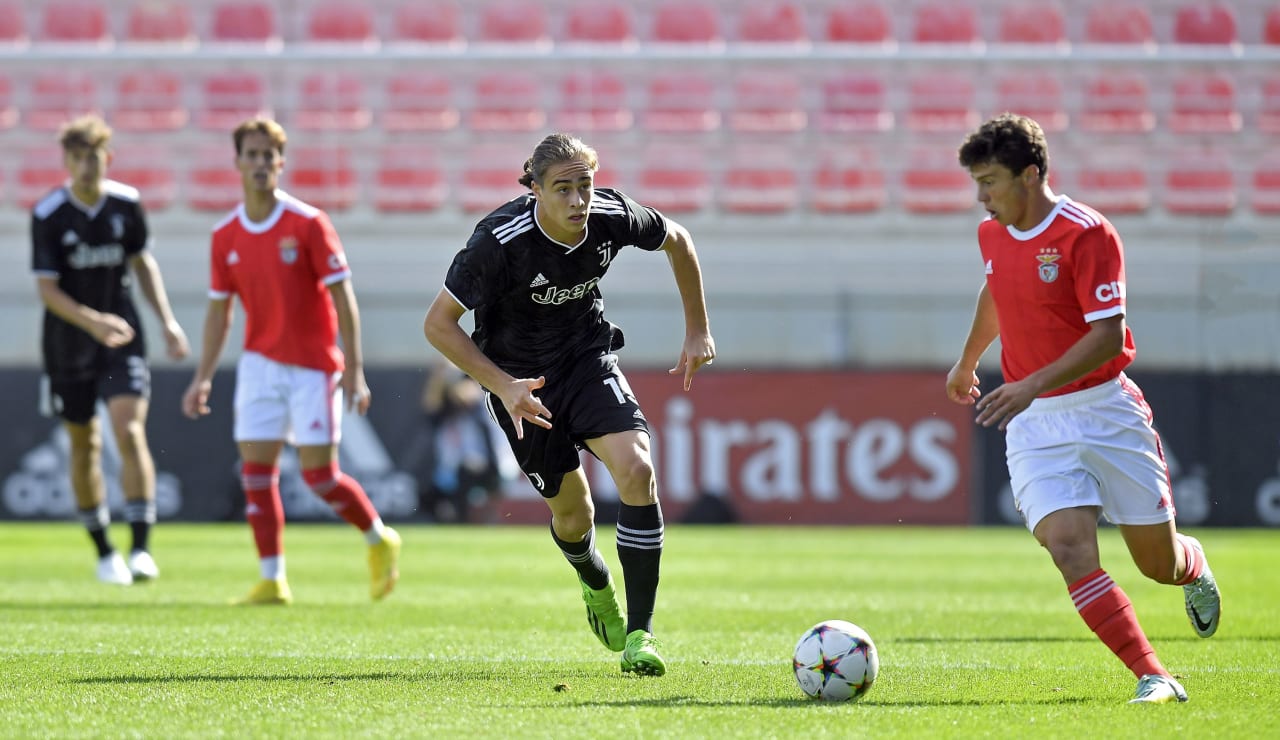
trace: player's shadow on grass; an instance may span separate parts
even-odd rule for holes
[[[895,637],[890,640],[886,639],[885,644],[895,643],[914,644],[956,644],[991,643],[1097,643],[1097,637],[1091,634],[1077,637],[1063,636],[1022,636],[992,637],[978,636],[952,637]],[[1272,635],[1219,635],[1212,637],[1212,642],[1280,642],[1280,634]],[[1202,642],[1204,638],[1180,633],[1176,635],[1149,634],[1149,639],[1160,642]]]
[[[661,698],[629,700],[625,699],[570,702],[569,707],[593,707],[623,708],[628,707],[658,707],[668,709],[677,709],[681,707],[701,708],[720,707],[768,707],[806,709],[844,706],[845,702],[826,702],[808,698],[781,698],[775,697],[755,699],[713,700],[683,696]],[[1090,700],[1085,697],[1069,697],[1053,696],[1038,700],[1009,701],[1000,697],[987,700],[967,698],[894,701],[872,700],[863,699],[852,703],[865,706],[897,707],[992,706],[1083,704]],[[512,708],[519,708],[527,705],[508,705]]]
[[[490,684],[500,680],[492,669],[481,668],[467,669],[451,667],[445,668],[427,667],[421,670],[340,674],[328,673],[321,674],[301,672],[295,674],[281,673],[211,674],[97,676],[72,679],[67,683],[82,684],[155,684],[176,683],[299,682],[325,682],[329,683],[371,681],[386,681],[408,684],[469,681]],[[597,669],[585,668],[575,670],[559,668],[545,672],[548,685],[565,679],[596,678],[600,675]]]

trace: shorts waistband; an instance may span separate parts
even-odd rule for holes
[[[1027,412],[1048,412],[1057,411],[1089,405],[1098,401],[1120,390],[1128,381],[1125,375],[1122,373],[1115,378],[1092,387],[1062,395],[1035,399],[1027,409]]]

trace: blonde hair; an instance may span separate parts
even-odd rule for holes
[[[285,130],[279,123],[272,119],[264,117],[254,117],[243,122],[233,131],[233,139],[237,155],[241,154],[241,148],[244,138],[251,133],[262,133],[268,137],[273,147],[283,155],[287,141],[287,136]]]
[[[60,129],[59,140],[64,151],[82,148],[96,149],[107,147],[113,132],[101,117],[95,114],[86,114],[65,123]]]

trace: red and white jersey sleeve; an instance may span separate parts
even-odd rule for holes
[[[1125,314],[1125,271],[1122,242],[1112,224],[1093,209],[1060,195],[1056,206],[1041,224],[1024,232],[988,219],[979,228],[979,242],[986,269],[987,287],[996,307],[1002,346],[1001,364],[1006,383],[1019,380],[1055,361],[1087,333],[1091,322]],[[1131,333],[1126,326],[1124,352],[1092,372],[1044,395],[1059,395],[1089,388],[1114,378],[1133,361],[1136,352]]]
[[[277,190],[277,207],[265,221],[255,222],[248,220],[242,204],[215,226],[212,237],[210,297],[217,299],[238,296],[246,317],[244,350],[255,352],[282,363],[333,372],[343,369],[343,356],[337,345],[338,320],[328,287],[351,276],[340,240],[325,212]]]

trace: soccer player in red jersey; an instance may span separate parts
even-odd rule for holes
[[[188,340],[172,312],[157,263],[151,253],[152,239],[138,189],[107,178],[112,130],[96,115],[85,115],[66,124],[59,133],[69,180],[36,202],[32,212],[32,266],[44,308],[42,347],[45,375],[41,407],[50,415],[60,416],[70,441],[70,476],[80,518],[98,552],[97,579],[120,586],[158,577],[160,571],[149,551],[149,535],[156,518],[155,469],[145,432],[151,385],[141,321],[129,289],[132,277],[161,322],[168,355],[177,360],[189,354]],[[120,482],[125,498],[124,517],[132,529],[132,546],[127,564],[111,543],[106,530],[110,520],[102,469],[102,433],[96,411],[98,399],[104,400],[121,461]]]
[[[384,525],[359,483],[339,469],[338,454],[341,418],[344,408],[364,415],[371,401],[363,370],[358,309],[343,248],[326,214],[276,187],[285,163],[286,132],[276,121],[257,117],[241,124],[233,134],[237,165],[242,177],[244,201],[216,225],[212,234],[210,300],[205,321],[201,359],[183,399],[183,412],[192,419],[208,414],[212,380],[233,316],[232,296],[239,297],[246,319],[244,350],[237,367],[234,432],[242,462],[242,483],[246,498],[246,514],[259,552],[261,579],[239,604],[287,604],[293,599],[286,578],[283,548],[284,519],[279,489],[279,456],[286,442],[296,445],[304,480],[340,517],[363,532],[367,543],[372,597],[379,600],[390,592],[398,578],[399,534]]]
[[[424,322],[424,333],[434,347],[488,390],[489,409],[505,434],[521,468],[551,509],[551,537],[578,575],[591,629],[606,647],[620,653],[623,672],[662,676],[666,669],[651,628],[665,533],[651,456],[648,424],[614,354],[625,344],[622,331],[605,319],[599,282],[624,247],[666,253],[680,294],[685,318],[685,335],[675,373],[689,390],[694,373],[715,358],[699,265],[691,236],[682,225],[612,189],[593,187],[598,155],[580,139],[553,133],[537,145],[519,180],[531,192],[506,202],[479,222],[465,248],[457,254]],[[623,623],[610,572],[595,544],[594,508],[579,456],[584,448],[604,463],[618,487],[617,551],[624,575],[628,617]],[[469,310],[475,310],[475,332],[469,336],[458,323]]]
[[[947,376],[946,393],[956,403],[977,405],[977,422],[1006,432],[1007,458],[1015,500],[1029,530],[1052,557],[1083,620],[1139,679],[1135,703],[1186,701],[1186,692],[1157,659],[1127,597],[1100,566],[1097,532],[1099,513],[1116,525],[1141,573],[1159,583],[1183,586],[1186,610],[1197,635],[1209,638],[1217,629],[1221,609],[1218,589],[1199,541],[1177,532],[1169,474],[1142,390],[1122,373],[1135,356],[1135,344],[1125,321],[1125,268],[1121,240],[1111,223],[1090,207],[1053,193],[1047,185],[1049,158],[1044,132],[1033,119],[1006,113],[984,123],[959,148],[959,160],[977,184],[977,199],[990,214],[977,231],[986,276],[962,355]],[[1004,384],[983,397],[976,372],[980,357],[998,335]]]

